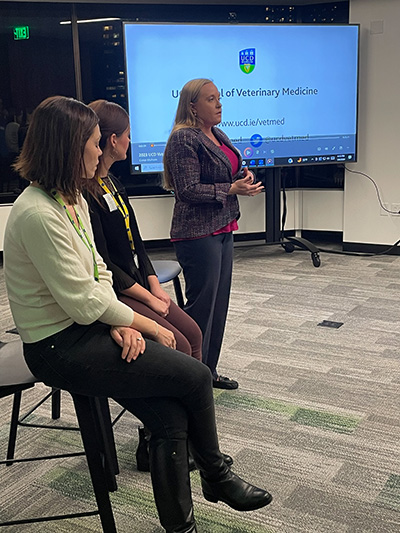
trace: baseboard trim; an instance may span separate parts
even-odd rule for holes
[[[343,242],[343,251],[354,252],[366,253],[379,254],[396,255],[400,255],[400,247],[396,246],[376,244],[365,243]]]

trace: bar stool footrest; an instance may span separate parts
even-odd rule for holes
[[[17,520],[5,522],[0,522],[0,527],[7,526],[25,524],[44,522],[52,521],[69,519],[74,518],[86,517],[91,516],[95,516],[99,515],[99,511],[89,511],[87,512],[77,513],[61,515],[50,516],[48,517],[34,518]]]

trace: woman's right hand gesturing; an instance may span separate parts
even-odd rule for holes
[[[263,191],[264,187],[260,181],[256,182],[254,174],[245,166],[242,170],[242,178],[237,180],[233,182],[227,194],[234,194],[244,196],[253,196],[257,195]]]
[[[245,177],[237,180],[231,185],[228,194],[234,194],[244,196],[253,196],[257,195],[263,191],[264,187],[260,181],[255,183],[254,184],[253,179],[250,175]]]

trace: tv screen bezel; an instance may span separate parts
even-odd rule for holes
[[[354,108],[355,116],[355,129],[354,156],[350,159],[346,159],[345,153],[343,159],[330,159],[323,156],[311,158],[311,156],[306,160],[299,161],[296,157],[283,159],[292,159],[292,161],[284,161],[274,164],[259,166],[248,166],[253,171],[278,168],[315,166],[354,163],[358,162],[358,142],[359,104],[359,94],[360,44],[360,23],[333,23],[329,24],[315,23],[270,23],[266,24],[258,23],[235,23],[235,25],[243,28],[260,27],[291,27],[295,26],[322,27],[357,27],[357,42],[356,59],[357,63],[356,78],[356,99]],[[129,86],[127,70],[127,49],[125,39],[125,30],[127,25],[164,26],[216,26],[221,27],[233,25],[229,22],[225,23],[217,22],[176,22],[144,21],[122,20],[123,32],[123,40],[124,60],[126,79],[127,103],[127,110],[129,114]],[[135,170],[135,165],[130,159],[129,163],[130,173],[133,175],[145,175],[163,173],[161,169],[153,170]],[[247,164],[248,159],[242,153],[243,159],[243,165]]]

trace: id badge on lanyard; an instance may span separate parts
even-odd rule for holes
[[[106,203],[108,207],[110,212],[116,211],[118,208],[115,202],[111,193],[107,193],[103,195],[103,198]]]

